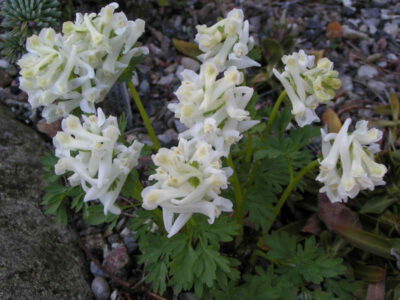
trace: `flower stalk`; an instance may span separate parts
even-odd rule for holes
[[[318,160],[314,160],[307,165],[298,172],[298,173],[291,181],[284,191],[279,200],[276,206],[274,207],[273,216],[265,232],[269,232],[272,226],[278,215],[279,215],[282,208],[288,198],[292,192],[296,187],[299,181],[309,172],[314,168],[315,168],[320,165]]]
[[[156,150],[160,149],[161,145],[155,133],[154,129],[152,125],[149,117],[143,105],[139,95],[133,83],[134,82],[129,81],[128,84],[129,89],[132,95],[134,102],[138,109],[145,126],[146,129],[153,144],[153,148]]]

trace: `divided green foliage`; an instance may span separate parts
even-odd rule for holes
[[[266,230],[270,225],[273,209],[283,191],[296,171],[303,167],[313,160],[314,156],[306,147],[319,133],[318,128],[307,126],[300,128],[293,129],[289,132],[286,131],[291,119],[290,108],[285,108],[279,112],[276,119],[270,136],[266,139],[256,136],[253,138],[254,142],[254,160],[257,165],[254,181],[250,183],[246,190],[246,197],[245,208],[248,213],[249,218],[257,229]],[[247,170],[240,174],[241,182],[246,182],[248,175]],[[301,181],[298,185],[301,189],[303,185]]]
[[[272,249],[267,254],[267,258],[278,266],[276,272],[280,274],[284,274],[286,278],[296,285],[300,285],[303,281],[319,284],[326,278],[330,278],[345,274],[346,269],[342,264],[343,260],[340,258],[332,258],[327,256],[322,249],[318,248],[315,237],[311,237],[306,239],[303,245],[296,243],[296,238],[285,232],[279,233],[276,232],[266,238],[267,245]]]
[[[239,263],[236,259],[227,256],[220,252],[220,242],[231,242],[238,228],[231,218],[225,215],[218,218],[213,225],[208,224],[207,219],[203,216],[196,216],[192,217],[190,230],[184,230],[170,238],[158,233],[151,233],[151,229],[155,226],[154,220],[160,225],[160,216],[153,212],[143,211],[137,211],[138,216],[133,221],[131,229],[137,231],[139,238],[139,245],[142,252],[139,263],[144,264],[144,269],[147,275],[146,282],[150,284],[153,290],[161,295],[165,293],[168,287],[173,288],[174,295],[184,291],[194,290],[196,296],[202,299],[208,295],[210,291],[217,289],[223,290],[228,288],[228,283],[239,279],[239,272],[235,268]]]
[[[91,225],[97,225],[105,223],[110,223],[110,228],[114,226],[118,219],[118,215],[109,214],[105,216],[103,212],[103,205],[89,205],[83,201],[85,193],[80,186],[73,187],[64,185],[63,177],[55,174],[54,171],[54,166],[58,160],[51,152],[47,152],[42,158],[41,161],[45,173],[43,176],[47,182],[47,185],[45,189],[45,194],[41,203],[45,208],[46,206],[45,213],[56,216],[56,221],[64,225],[68,225],[68,205],[77,213],[82,212],[85,221]]]
[[[316,300],[327,299],[331,300],[336,299],[346,300],[355,299],[353,292],[359,288],[359,283],[356,283],[345,267],[341,258],[333,258],[326,254],[323,249],[319,248],[314,237],[308,238],[303,242],[298,242],[295,237],[285,232],[279,233],[275,233],[265,238],[270,249],[265,256],[268,261],[266,268],[258,266],[254,267],[255,272],[244,275],[243,279],[243,283],[237,286],[233,283],[224,291],[216,291],[213,296],[218,300],[230,299],[235,300],[290,300],[305,299]]]

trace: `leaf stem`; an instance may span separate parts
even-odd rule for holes
[[[132,95],[132,97],[138,109],[145,126],[150,138],[153,143],[154,150],[158,150],[161,146],[161,145],[155,133],[154,129],[152,125],[149,117],[144,107],[137,91],[132,81],[128,81],[128,86]]]
[[[268,136],[270,134],[273,124],[275,120],[280,107],[280,106],[287,95],[286,90],[283,90],[279,96],[273,107],[270,117],[266,126],[264,136]]]
[[[229,155],[227,158],[227,162],[229,167],[232,168],[233,172],[232,176],[231,176],[230,180],[234,188],[235,203],[236,205],[235,211],[235,215],[237,219],[238,224],[240,225],[240,229],[239,234],[237,238],[237,244],[241,242],[243,238],[244,215],[244,202],[242,190],[239,179],[236,172],[233,160],[232,161],[232,157],[229,153]]]
[[[279,214],[288,197],[289,197],[291,193],[296,187],[299,181],[311,170],[319,165],[319,161],[318,160],[314,160],[307,165],[299,171],[297,175],[291,181],[284,191],[279,200],[276,206],[274,207],[273,216],[265,232],[268,233],[272,226],[275,220]]]

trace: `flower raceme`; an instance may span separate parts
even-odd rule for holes
[[[220,191],[227,188],[228,178],[232,172],[230,168],[222,168],[221,157],[221,153],[212,149],[211,145],[203,141],[188,141],[181,138],[177,147],[174,147],[170,149],[162,148],[152,158],[154,163],[158,167],[155,174],[149,177],[150,180],[156,180],[155,184],[147,187],[142,191],[143,203],[143,208],[152,210],[160,206],[163,210],[163,218],[165,227],[168,233],[168,237],[175,235],[185,224],[194,213],[200,213],[206,215],[210,224],[214,222],[215,218],[219,216],[221,212],[232,212],[232,205],[231,201],[219,196]]]
[[[348,130],[351,123],[351,119],[347,119],[338,133],[326,133],[322,128],[322,149],[323,159],[320,163],[320,173],[316,179],[324,184],[320,191],[326,193],[331,202],[346,202],[348,197],[353,198],[362,190],[373,190],[375,186],[385,184],[383,177],[388,170],[383,164],[379,164],[374,161],[373,155],[380,150],[377,143],[382,137],[382,132],[374,128],[368,129],[368,121],[361,121],[357,122],[355,131],[349,135]]]
[[[209,223],[213,223],[215,218],[219,216],[221,212],[232,212],[232,201],[219,196],[221,189],[227,189],[228,179],[232,171],[221,167],[221,157],[229,155],[231,145],[239,141],[242,133],[259,122],[250,119],[249,114],[245,109],[253,94],[253,89],[245,86],[240,86],[244,80],[244,76],[239,69],[260,65],[246,56],[253,45],[253,40],[249,35],[249,22],[244,20],[242,10],[235,9],[228,13],[228,17],[209,27],[203,25],[197,26],[198,33],[195,40],[204,53],[198,57],[203,62],[198,73],[186,69],[181,73],[182,83],[175,93],[179,102],[167,106],[188,129],[179,135],[179,146],[169,150],[162,147],[153,158],[154,163],[158,166],[157,173],[149,178],[156,180],[155,184],[146,188],[142,191],[143,207],[150,210],[161,207],[163,211],[164,224],[170,238],[181,229],[194,213],[200,213],[208,216]]]
[[[135,141],[128,147],[116,142],[120,134],[116,118],[111,116],[106,118],[100,107],[97,111],[97,115],[83,116],[83,124],[77,117],[70,115],[62,121],[62,130],[52,139],[56,149],[56,156],[60,159],[55,166],[55,173],[59,175],[67,173],[69,175],[68,180],[71,186],[81,185],[86,194],[83,201],[99,200],[104,205],[104,215],[108,212],[115,214],[120,214],[120,209],[114,204],[130,171],[138,164],[138,160],[143,144]]]
[[[253,89],[245,86],[239,86],[243,81],[243,74],[237,70],[236,66],[231,66],[223,73],[223,77],[217,80],[218,70],[215,63],[207,61],[201,67],[199,75],[190,70],[184,70],[181,74],[183,80],[181,85],[176,92],[179,102],[168,105],[170,110],[174,112],[177,118],[189,129],[181,134],[182,137],[188,139],[195,139],[201,141],[206,141],[215,147],[216,150],[221,151],[226,157],[229,153],[230,146],[240,140],[242,132],[254,126],[258,121],[250,120],[249,113],[245,108],[253,94]]]
[[[315,56],[309,56],[302,50],[289,55],[283,56],[282,60],[285,65],[284,72],[280,73],[274,68],[273,73],[280,81],[284,87],[288,95],[292,105],[292,113],[295,117],[296,122],[301,127],[320,120],[316,114],[315,110],[320,103],[327,103],[334,97],[336,89],[340,88],[341,84],[339,77],[338,72],[333,70],[333,64],[328,58],[321,58],[315,66],[314,62]]]
[[[95,104],[103,101],[106,95],[133,57],[148,53],[147,47],[136,47],[137,40],[144,32],[145,21],[139,19],[129,22],[123,12],[117,13],[113,12],[118,8],[118,3],[112,3],[102,8],[99,14],[77,14],[75,22],[64,22],[63,27],[63,34],[57,33],[51,28],[44,28],[39,35],[34,35],[27,39],[27,48],[28,52],[17,62],[21,68],[20,77],[21,88],[29,95],[29,101],[33,108],[44,106],[43,117],[49,122],[65,117],[73,110],[79,106],[84,113],[95,113]]]
[[[205,25],[198,25],[196,28],[198,32],[195,39],[199,46],[200,50],[204,52],[204,53],[197,57],[202,61],[211,61],[215,63],[219,71],[223,71],[228,67],[235,66],[239,69],[242,69],[255,66],[259,66],[261,65],[247,56],[249,52],[254,46],[254,39],[249,34],[249,22],[244,19],[244,15],[242,9],[234,9],[228,13],[226,18],[209,27]]]

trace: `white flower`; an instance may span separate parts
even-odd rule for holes
[[[170,149],[163,148],[155,155],[153,155],[153,161],[157,167],[156,173],[148,178],[156,180],[155,184],[147,187],[142,191],[143,205],[145,209],[154,209],[159,206],[163,209],[163,214],[164,224],[169,236],[170,237],[177,233],[194,213],[200,213],[206,215],[210,224],[224,211],[228,212],[232,211],[232,204],[229,200],[219,196],[220,191],[227,188],[228,181],[228,177],[231,173],[230,169],[223,169],[221,166],[221,154],[213,149],[208,143],[200,141],[198,142],[187,141],[181,137],[178,146]]]
[[[210,61],[214,62],[219,70],[222,71],[231,66],[235,66],[239,69],[255,66],[259,66],[261,65],[247,56],[249,52],[254,46],[254,42],[253,38],[249,36],[249,22],[244,19],[243,11],[239,9],[234,9],[229,12],[226,18],[209,27],[205,25],[199,25],[196,27],[198,32],[196,36],[195,40],[199,45],[200,50],[205,52],[198,57],[201,61]]]
[[[224,76],[217,80],[218,71],[216,65],[212,62],[205,62],[202,66],[199,74],[189,70],[185,70],[181,73],[183,80],[182,84],[176,92],[179,102],[171,104],[168,107],[188,129],[180,135],[186,139],[191,139],[208,142],[217,150],[227,157],[231,145],[237,142],[242,138],[241,133],[258,123],[257,121],[250,120],[249,113],[245,109],[253,94],[253,89],[245,86],[237,86],[243,82],[243,74],[238,71],[236,67],[230,67],[224,72]]]
[[[63,34],[56,34],[52,28],[44,28],[38,36],[34,35],[27,39],[27,53],[17,62],[21,68],[20,77],[21,88],[29,95],[29,101],[33,108],[44,106],[43,116],[49,122],[65,117],[73,110],[79,106],[86,113],[95,113],[95,104],[103,101],[106,95],[123,71],[128,65],[132,57],[149,53],[146,47],[134,47],[138,39],[143,33],[145,24],[143,20],[129,21],[123,13],[115,13],[114,10],[119,7],[117,3],[112,3],[101,9],[99,14],[77,14],[75,22],[64,22],[63,27]]]
[[[299,51],[287,56],[283,56],[282,60],[285,65],[285,72],[279,73],[275,68],[273,71],[274,75],[280,80],[286,91],[292,104],[292,113],[295,117],[296,121],[300,127],[319,121],[315,111],[320,102],[325,103],[329,102],[335,95],[335,89],[339,88],[341,83],[338,77],[338,73],[333,70],[333,63],[326,58],[321,59],[315,67],[314,64],[314,56],[307,56],[303,50]]]
[[[338,134],[333,133],[327,134],[322,129],[322,153],[324,158],[320,163],[320,173],[317,178],[317,180],[324,183],[324,187],[321,188],[320,192],[326,192],[331,202],[346,202],[348,197],[353,198],[362,190],[368,189],[373,190],[376,185],[384,185],[383,177],[388,170],[383,164],[379,164],[374,161],[373,154],[369,149],[379,149],[376,143],[382,138],[382,133],[375,128],[371,129],[367,128],[367,121],[359,121],[356,125],[356,129],[353,133],[349,134],[348,129],[351,123],[351,119],[347,119]]]
[[[117,140],[120,135],[116,118],[111,116],[107,118],[99,107],[97,115],[83,116],[83,125],[77,117],[70,115],[62,121],[62,130],[52,139],[56,149],[56,156],[60,158],[55,167],[56,174],[60,175],[70,171],[73,173],[68,178],[69,182],[72,186],[81,185],[86,193],[84,201],[98,200],[104,205],[104,213],[106,215],[108,211],[115,214],[120,214],[120,209],[114,204],[129,173],[137,164],[140,153],[143,146],[140,142],[135,141],[128,147],[118,143]]]

